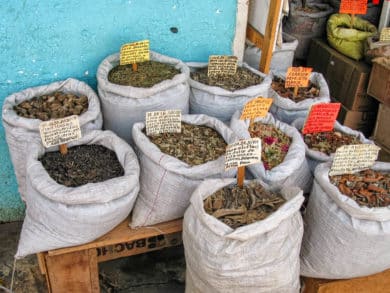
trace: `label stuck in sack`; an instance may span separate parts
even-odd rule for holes
[[[165,111],[159,111],[147,112],[145,121],[146,125],[146,134],[149,135],[164,133],[181,133],[181,110],[167,110]]]
[[[59,119],[51,120],[40,123],[39,127],[41,139],[44,146],[47,148],[54,146],[65,144],[72,141],[77,140],[81,138],[81,132],[78,115],[74,115]]]
[[[211,55],[213,56],[209,56],[208,67],[208,76],[210,77],[214,76],[233,75],[236,73],[237,69],[237,62],[238,58],[235,56],[215,55]]]
[[[240,140],[234,143],[228,145],[226,149],[225,160],[225,170],[238,167],[245,166],[252,164],[259,163],[261,160],[261,138],[252,138],[254,139]]]
[[[304,125],[302,131],[303,134],[330,131],[332,131],[341,106],[341,103],[322,103],[316,104],[311,106],[309,113],[307,117]]]
[[[147,61],[151,60],[150,59],[149,39],[137,42],[129,43],[123,45],[120,50],[120,65],[132,64]]]

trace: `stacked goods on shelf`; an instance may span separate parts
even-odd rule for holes
[[[237,138],[230,128],[218,119],[204,115],[182,115],[182,133],[166,133],[148,136],[144,133],[145,123],[140,122],[133,125],[133,138],[136,146],[141,169],[140,180],[140,192],[134,208],[131,223],[131,227],[146,226],[182,217],[189,204],[191,194],[201,181],[207,178],[234,177],[234,172],[224,172],[224,157],[226,145],[235,142]]]
[[[326,103],[330,102],[330,98],[328,86],[322,74],[317,72],[312,72],[310,76],[310,82],[308,87],[303,87],[299,88],[298,95],[294,98],[293,92],[293,88],[284,88],[285,80],[285,76],[273,76],[272,87],[270,91],[269,97],[274,99],[270,110],[274,117],[283,122],[289,124],[300,117],[306,117],[311,106],[318,103]]]
[[[306,150],[306,157],[312,173],[314,172],[318,164],[333,160],[334,154],[337,148],[344,145],[355,144],[372,144],[373,142],[365,138],[361,132],[353,130],[346,126],[341,125],[337,120],[334,125],[334,130],[327,132],[322,132],[306,134],[303,135],[304,146]],[[291,124],[301,132],[306,119],[300,118],[296,120]]]
[[[305,5],[301,5],[301,1],[291,1],[290,11],[286,21],[283,27],[284,31],[298,39],[298,46],[295,52],[295,58],[300,59],[306,59],[310,44],[310,41],[314,38],[323,36],[326,31],[326,23],[329,16],[333,11],[332,7],[330,5],[322,3],[309,3]]]
[[[78,115],[81,129],[83,135],[92,130],[101,129],[102,125],[102,117],[99,100],[96,94],[86,83],[73,79],[68,79],[64,81],[56,82],[47,85],[29,88],[11,95],[6,98],[3,105],[2,116],[8,147],[18,183],[18,190],[23,199],[26,195],[26,160],[29,150],[29,145],[35,141],[40,142],[39,124],[43,121],[73,115]]]
[[[390,58],[390,41],[380,41],[380,37],[379,39],[378,36],[371,36],[373,37],[368,37],[365,43],[364,51],[365,61],[371,64],[372,63],[372,59],[382,57],[386,57]]]
[[[323,163],[316,168],[314,183],[304,218],[305,226],[301,254],[301,274],[308,277],[332,279],[345,279],[371,275],[390,268],[390,254],[389,250],[390,234],[390,213],[389,206],[390,202],[389,191],[390,175],[389,177],[390,163],[377,162],[370,168],[356,173],[329,176],[331,163]]]
[[[69,143],[68,154],[63,155],[44,148],[39,142],[34,141],[30,143],[27,159],[27,170],[26,215],[22,229],[16,257],[20,258],[27,255],[44,251],[83,244],[92,241],[110,231],[127,217],[132,209],[139,190],[139,166],[137,158],[131,147],[124,141],[110,131],[92,130],[79,140]]]
[[[309,167],[305,158],[305,146],[301,136],[297,129],[287,124],[277,120],[269,113],[265,118],[256,118],[251,126],[249,120],[240,120],[241,111],[237,111],[232,117],[230,127],[240,139],[247,139],[257,137],[262,138],[262,162],[258,164],[249,165],[248,169],[253,176],[260,179],[266,183],[271,185],[298,186],[306,192],[310,192],[312,177],[309,170]]]
[[[327,43],[322,40],[316,39],[311,44],[307,64],[316,71],[322,73],[329,87],[330,94],[334,101],[341,102],[342,106],[339,113],[338,120],[341,124],[362,132],[368,137],[371,135],[375,122],[377,107],[377,102],[367,92],[367,88],[371,67],[364,62],[352,60],[330,47]]]
[[[201,183],[191,196],[191,203],[184,216],[183,229],[183,239],[186,261],[186,292],[298,292],[300,287],[299,278],[299,254],[303,230],[303,224],[299,210],[304,199],[299,188],[285,188],[281,190],[271,192],[269,187],[260,181],[245,181],[243,188],[239,188],[235,184],[235,179],[210,179]]]
[[[240,109],[250,100],[258,96],[267,96],[271,82],[271,78],[244,63],[238,66],[236,74],[229,76],[223,76],[216,78],[209,78],[207,75],[207,63],[188,63],[191,70],[191,76],[189,81],[190,85],[190,114],[204,114],[218,119],[228,124],[235,111]]]
[[[102,105],[102,109],[104,120],[104,129],[112,130],[118,135],[129,143],[133,145],[131,134],[132,125],[137,122],[144,120],[146,112],[151,111],[174,109],[179,109],[184,113],[188,113],[189,109],[189,69],[184,63],[179,60],[150,51],[150,61],[143,62],[138,64],[138,70],[133,73],[131,64],[125,65],[119,65],[120,56],[119,53],[111,55],[104,59],[99,66],[97,72],[98,92]],[[158,79],[166,73],[168,73],[169,79],[164,80]]]

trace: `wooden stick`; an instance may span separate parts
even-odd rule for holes
[[[254,118],[250,118],[249,128],[250,126],[251,128],[254,122]]]
[[[356,14],[351,14],[351,27],[352,29],[354,25],[355,15]]]
[[[66,155],[68,151],[67,149],[67,145],[65,144],[61,144],[60,146],[59,144],[59,149],[61,154],[64,155]]]
[[[241,189],[243,186],[245,174],[245,166],[240,166],[242,167],[238,167],[237,180],[237,184]]]
[[[132,69],[133,71],[137,71],[138,70],[138,66],[137,63],[133,63],[132,65]]]
[[[294,87],[294,91],[293,94],[295,98],[298,94],[298,90],[299,88],[298,87]]]

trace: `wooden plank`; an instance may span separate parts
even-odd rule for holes
[[[97,256],[97,261],[102,262],[115,259],[153,251],[162,249],[168,247],[180,245],[182,242],[181,232],[176,232],[171,234],[161,234],[151,237],[138,239],[136,240],[123,242],[112,245],[104,246],[96,248]]]
[[[91,288],[92,292],[94,292],[99,293],[100,291],[99,276],[98,265],[96,249],[93,248],[88,250],[89,258],[89,268],[90,272]]]
[[[259,32],[251,25],[248,22],[247,26],[246,35],[247,39],[253,43],[256,47],[261,48],[263,47],[264,40],[264,36]]]
[[[170,234],[176,232],[182,231],[182,219],[179,219],[150,226],[145,227],[141,227],[138,229],[131,229],[128,224],[129,224],[129,219],[127,219],[124,221],[111,231],[94,241],[86,244],[77,246],[59,249],[48,251],[48,256],[53,256],[58,255],[95,248],[111,245],[119,243],[130,242],[136,240],[147,238],[155,236],[162,234]]]
[[[91,267],[93,267],[93,260],[90,259],[89,250],[84,250],[65,254],[53,256],[47,255],[45,256],[51,291],[54,293],[67,293],[71,292],[94,293],[99,292],[92,287],[92,283],[96,285],[96,281],[92,282],[91,276],[96,278],[95,271],[91,272]],[[97,262],[95,261],[96,271],[97,269]]]
[[[41,252],[36,254],[39,267],[41,274],[44,275],[46,274],[46,268],[45,259],[45,255],[46,253]]]

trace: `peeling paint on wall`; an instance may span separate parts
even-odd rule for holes
[[[120,46],[124,43],[146,39],[150,40],[151,50],[186,61],[206,61],[211,54],[231,54],[234,35],[237,4],[237,0],[200,0],[196,1],[174,0],[150,0],[146,1],[136,0],[98,0],[92,1],[64,0],[25,0],[23,1],[2,1],[0,11],[0,100],[2,104],[6,96],[29,87],[46,84],[71,77],[85,81],[95,88],[96,84],[95,74],[99,64],[106,56],[119,51]],[[20,200],[2,125],[0,127],[0,222],[19,220],[23,218],[23,204]]]

